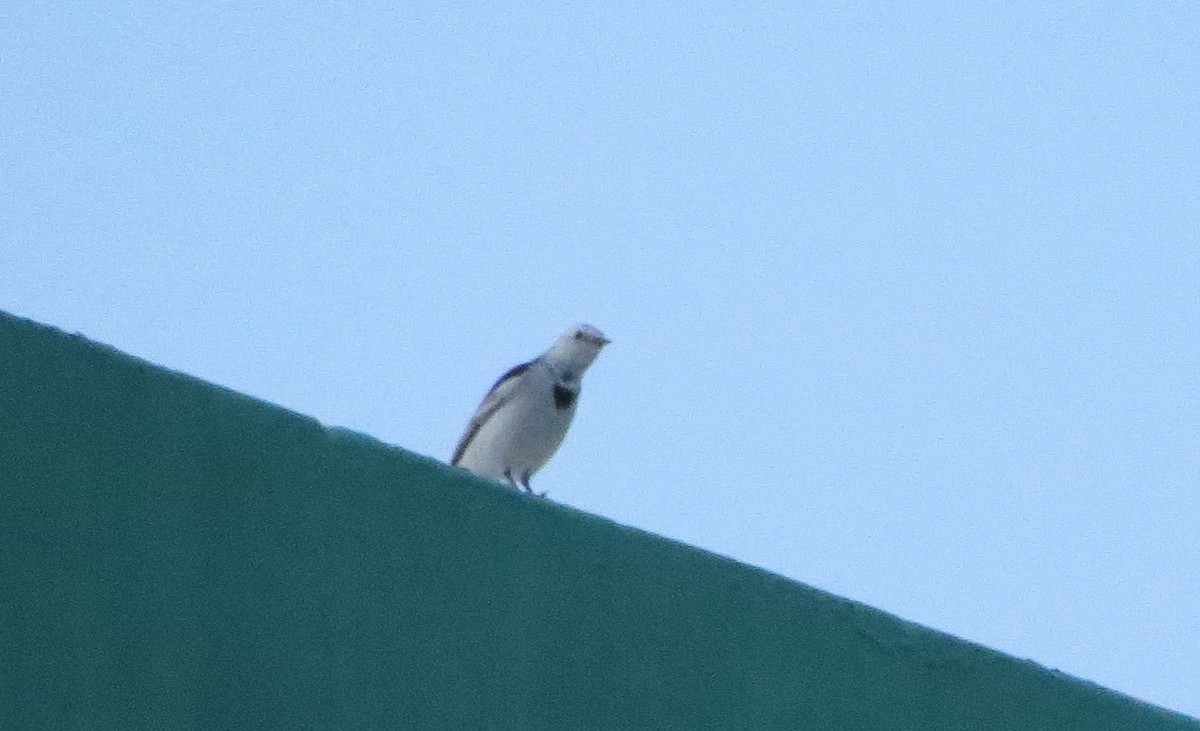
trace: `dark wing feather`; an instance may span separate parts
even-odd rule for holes
[[[515,366],[510,369],[499,377],[485,396],[484,402],[505,383],[519,376],[528,370],[532,365],[534,361],[530,361]]]
[[[508,401],[513,386],[518,378],[530,368],[534,361],[530,361],[513,367],[501,376],[487,393],[468,425],[456,448],[450,464],[457,465],[471,442],[490,417],[502,406]]]

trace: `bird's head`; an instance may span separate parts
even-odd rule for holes
[[[561,336],[546,356],[551,359],[581,373],[593,362],[603,347],[611,341],[597,329],[589,325],[581,324],[571,328]]]

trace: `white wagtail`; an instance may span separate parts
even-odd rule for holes
[[[609,340],[598,330],[588,325],[579,325],[566,332],[550,350],[533,360],[514,367],[501,376],[482,401],[469,423],[453,455],[451,465],[462,467],[478,475],[519,486],[532,493],[528,480],[554,455],[564,438],[575,412],[583,375]]]

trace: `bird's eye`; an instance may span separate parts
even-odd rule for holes
[[[574,334],[574,339],[583,339],[584,335],[585,334],[581,331],[576,331]]]

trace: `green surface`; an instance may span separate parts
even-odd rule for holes
[[[1199,723],[1083,682],[917,626],[773,575],[544,501],[528,499],[418,456],[154,366],[54,329],[0,315],[0,729],[448,728],[845,729],[1194,729]]]

